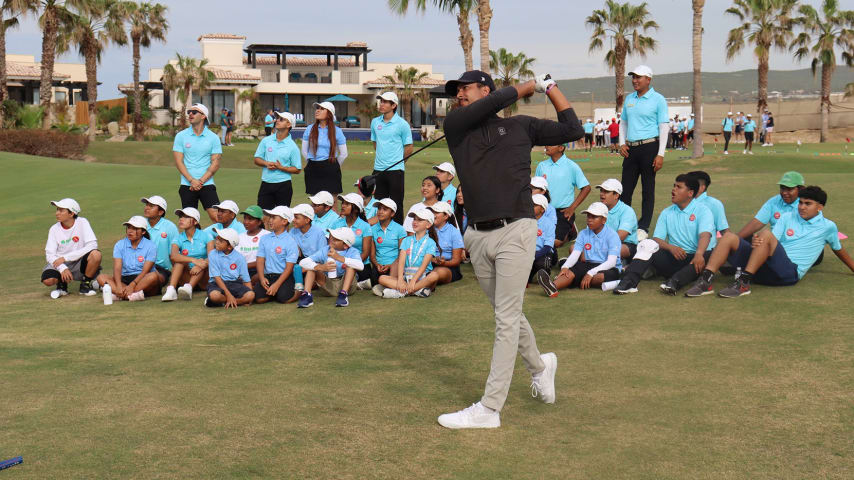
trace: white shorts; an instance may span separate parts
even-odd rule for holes
[[[766,127],[765,131],[767,132],[765,133],[773,133],[773,127]]]

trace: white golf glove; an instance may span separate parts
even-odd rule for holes
[[[539,93],[544,93],[552,86],[557,83],[551,78],[550,74],[542,74],[535,77],[536,84],[535,91]]]

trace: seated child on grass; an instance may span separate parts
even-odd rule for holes
[[[96,279],[101,287],[109,283],[114,300],[140,301],[145,299],[145,295],[154,295],[159,294],[160,284],[157,273],[153,270],[157,255],[157,250],[146,228],[148,224],[147,220],[141,216],[132,216],[124,225],[126,229],[126,237],[120,240],[115,244],[113,252],[113,275],[102,274]]]
[[[414,234],[406,237],[401,243],[396,278],[389,275],[384,275],[379,278],[379,284],[372,289],[375,295],[385,298],[402,298],[408,295],[423,297],[429,296],[438,281],[438,275],[432,271],[432,259],[437,253],[437,237],[433,228],[435,218],[433,212],[428,207],[413,212],[408,215],[411,220]]]
[[[209,251],[213,250],[214,246],[213,237],[207,232],[199,228],[200,215],[197,209],[190,207],[174,210],[179,219],[178,226],[181,231],[177,238],[172,242],[171,251],[171,260],[173,264],[172,274],[166,291],[162,297],[161,301],[191,300],[194,288],[206,288],[208,281],[208,263],[207,259]],[[180,282],[181,287],[177,287]]]
[[[349,307],[349,296],[356,291],[356,272],[364,268],[359,251],[353,247],[355,236],[352,230],[346,226],[329,230],[329,248],[327,253],[319,262],[312,258],[305,258],[300,262],[304,275],[305,290],[299,298],[298,308],[307,308],[313,305],[312,291],[315,286],[319,287],[322,294],[326,296],[337,296],[336,307]]]
[[[255,297],[251,287],[250,278],[245,257],[235,248],[239,245],[240,239],[238,232],[230,228],[214,229],[216,236],[214,243],[215,249],[209,253],[209,281],[207,287],[208,295],[205,300],[205,306],[231,308],[243,305],[251,305]]]

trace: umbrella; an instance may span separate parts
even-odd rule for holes
[[[334,96],[328,98],[324,101],[333,102],[357,102],[357,100],[342,94],[338,94]]]

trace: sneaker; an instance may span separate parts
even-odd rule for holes
[[[371,283],[370,279],[366,279],[357,283],[357,289],[362,290],[367,290],[371,289]]]
[[[68,294],[67,290],[61,288],[57,288],[49,293],[52,299],[57,299]]]
[[[211,302],[209,297],[205,297],[204,304],[205,307],[212,308],[217,308],[224,307],[224,304],[219,304],[212,302]]]
[[[752,150],[747,153],[750,155],[754,155],[753,151]]]
[[[615,295],[624,295],[630,293],[637,293],[638,291],[637,287],[632,287],[626,284],[621,281],[614,289],[613,291]]]
[[[178,296],[176,290],[173,286],[169,285],[161,299],[162,302],[168,302],[177,300]]]
[[[675,296],[679,288],[677,283],[672,279],[667,279],[664,283],[660,284],[660,289],[663,293],[668,295]]]
[[[536,398],[539,394],[541,400],[545,403],[552,404],[555,402],[555,376],[557,365],[557,359],[555,353],[547,353],[540,356],[545,365],[545,369],[538,374],[532,376],[532,397]]]
[[[728,155],[728,151],[725,150],[723,153],[724,155]]]
[[[648,237],[648,233],[646,230],[642,229],[638,229],[636,233],[638,241],[639,242],[640,242],[647,239]]]
[[[79,293],[80,295],[89,296],[93,296],[97,294],[96,290],[92,288],[92,281],[80,281]]]
[[[698,297],[714,293],[714,289],[712,284],[704,280],[702,275],[689,290],[684,293],[685,297]]]
[[[382,284],[378,284],[374,286],[371,290],[373,294],[379,297],[383,297],[383,292],[385,288]]]
[[[300,297],[298,304],[298,308],[307,308],[313,306],[313,298],[312,294],[304,292]]]
[[[718,296],[725,298],[734,298],[739,297],[744,295],[748,295],[751,293],[750,284],[740,279],[734,282],[731,286],[724,289],[718,292]]]
[[[145,300],[144,292],[140,290],[141,291],[134,292],[128,296],[128,300],[132,302]]]
[[[744,149],[743,154],[747,154],[747,150],[745,150]]]
[[[433,291],[429,288],[424,288],[414,292],[415,297],[416,296],[422,298],[426,298],[430,296],[432,292]]]
[[[190,284],[186,284],[177,289],[177,295],[178,299],[185,300],[192,300],[193,293],[192,288]]]
[[[548,297],[553,298],[558,295],[558,290],[552,279],[547,271],[541,269],[537,271],[536,276],[538,284],[542,287],[545,293]]]
[[[382,298],[393,299],[397,299],[402,298],[406,296],[406,294],[399,291],[395,289],[387,288],[383,288]]]
[[[500,419],[499,412],[488,408],[477,402],[469,407],[457,412],[440,415],[438,418],[438,423],[447,428],[454,429],[477,428],[496,428],[500,426]]]
[[[349,306],[349,303],[348,296],[347,292],[341,291],[338,295],[336,302],[336,307],[345,307]]]

